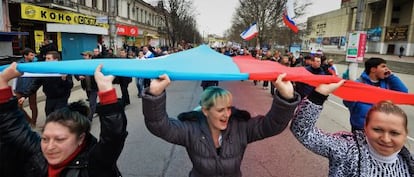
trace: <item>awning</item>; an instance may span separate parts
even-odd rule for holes
[[[46,24],[47,32],[61,32],[74,33],[93,34],[108,35],[108,29],[101,27],[88,25],[70,24],[62,24],[52,23],[48,23]]]
[[[148,37],[155,38],[155,39],[160,38],[155,34],[148,33],[146,36]]]
[[[29,35],[29,33],[27,32],[0,32],[0,41],[12,41],[13,37],[19,35]]]
[[[10,36],[19,35],[29,35],[29,33],[27,32],[0,32],[0,36],[6,35],[7,36],[12,35]]]

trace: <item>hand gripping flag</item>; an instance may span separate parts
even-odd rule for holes
[[[295,23],[292,19],[295,15],[293,4],[293,2],[292,0],[288,0],[286,4],[286,8],[283,14],[283,21],[287,27],[289,27],[293,32],[298,33],[298,28]]]
[[[255,21],[251,26],[241,33],[240,35],[243,39],[247,41],[252,39],[253,38],[258,34],[258,31],[257,26]]]

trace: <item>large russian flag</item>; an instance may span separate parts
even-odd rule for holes
[[[286,4],[286,8],[283,14],[283,21],[287,27],[289,27],[293,32],[298,33],[298,28],[295,23],[295,22],[291,19],[295,17],[294,6],[293,7],[293,2],[292,0],[288,0]]]
[[[247,41],[253,39],[258,33],[258,31],[257,26],[255,21],[251,26],[250,26],[244,31],[240,34],[241,38],[242,38]]]
[[[340,78],[331,76],[321,75],[313,75],[302,67],[287,67],[275,62],[257,60],[250,56],[239,56],[232,58],[216,52],[206,45],[203,45],[196,48],[162,57],[147,60],[123,59],[112,59],[74,60],[68,61],[46,62],[18,63],[17,69],[21,72],[36,73],[88,75],[93,75],[95,69],[99,64],[103,64],[103,68],[102,72],[106,75],[110,74],[120,76],[151,78],[156,78],[160,75],[166,73],[173,80],[214,80],[227,81],[250,80],[275,80],[280,73],[287,73],[286,80],[305,83],[314,86],[324,83],[338,82]],[[388,90],[348,80],[334,94],[344,99],[351,101],[360,101],[370,103],[375,103],[382,100],[391,100],[397,104],[405,104],[414,105],[414,94],[410,94]],[[0,71],[1,71],[7,66],[1,66]]]

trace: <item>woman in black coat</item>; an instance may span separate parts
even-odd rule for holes
[[[91,177],[100,176],[117,177],[121,176],[116,164],[116,162],[123,148],[127,134],[126,127],[127,122],[122,104],[118,103],[115,90],[112,85],[113,76],[104,76],[101,72],[102,66],[98,66],[95,72],[95,78],[98,85],[101,104],[98,108],[98,112],[100,116],[101,129],[99,142],[90,132],[90,121],[86,118],[89,110],[85,103],[79,101],[71,104],[50,114],[46,120],[44,127],[40,135],[31,130],[21,111],[17,108],[17,102],[16,98],[12,96],[11,87],[7,85],[10,80],[21,75],[16,68],[17,64],[13,63],[0,74],[0,135],[1,133],[0,142],[17,148],[8,150],[18,152],[25,155],[25,160],[21,159],[13,164],[19,164],[19,169],[24,172],[24,176],[37,177]]]
[[[201,111],[196,111],[180,114],[179,119],[169,118],[166,109],[166,94],[165,90],[170,83],[170,78],[166,75],[162,75],[156,80],[152,80],[150,87],[144,92],[143,99],[143,112],[145,120],[145,124],[151,133],[171,143],[181,145],[185,147],[192,162],[193,168],[188,176],[193,177],[217,176],[236,177],[242,176],[240,168],[244,153],[248,144],[269,137],[279,134],[286,128],[300,99],[299,95],[294,93],[293,87],[291,83],[287,81],[282,81],[284,75],[280,75],[277,80],[272,83],[277,87],[277,92],[274,97],[273,102],[267,114],[251,118],[247,111],[240,110],[232,106],[232,94],[228,91],[222,88],[214,86],[208,88],[202,93],[200,101]]]

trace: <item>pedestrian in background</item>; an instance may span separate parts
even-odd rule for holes
[[[388,101],[383,101],[378,103],[372,107],[366,116],[366,120],[363,130],[356,130],[352,132],[346,132],[328,133],[317,128],[315,124],[323,108],[323,104],[331,93],[344,83],[345,79],[339,82],[330,84],[321,84],[299,105],[291,124],[291,130],[300,143],[302,143],[308,150],[329,159],[329,177],[337,176],[340,177],[346,176],[389,177],[408,177],[414,175],[414,158],[409,151],[404,145],[406,143],[408,134],[407,125],[407,115],[402,109]]]
[[[39,51],[40,49],[39,57],[39,61],[45,61],[46,57],[46,54],[50,51],[58,51],[57,47],[47,38],[44,38],[43,44],[40,48]]]
[[[306,66],[305,69],[311,73],[315,75],[327,75],[327,74],[323,68],[321,66],[321,59],[319,56],[315,56],[311,58],[311,62],[310,66]],[[296,86],[295,88],[297,92],[301,95],[301,98],[304,98],[311,93],[311,92],[315,87],[309,85],[305,83],[299,82],[295,82]]]
[[[136,77],[136,85],[138,92],[138,98],[142,98],[142,96],[144,88],[144,78],[142,78]],[[139,55],[135,58],[138,60],[144,60],[146,59],[144,55],[143,51],[139,51],[138,54]]]
[[[408,89],[404,83],[395,75],[391,71],[388,67],[385,60],[381,58],[370,58],[364,63],[365,67],[364,71],[356,81],[377,87],[407,93]],[[365,119],[368,111],[372,106],[372,104],[366,103],[343,100],[344,105],[347,107],[350,113],[350,121],[352,130],[362,130],[364,127]]]
[[[274,97],[273,102],[269,111],[266,115],[260,115],[251,119],[250,113],[246,111],[238,109],[232,106],[232,94],[228,91],[219,87],[209,87],[202,93],[200,103],[201,111],[195,111],[184,113],[178,116],[179,120],[173,118],[169,118],[166,109],[166,89],[170,83],[169,75],[163,74],[157,79],[152,81],[149,89],[146,89],[143,99],[143,112],[146,126],[151,133],[171,143],[184,146],[193,164],[193,168],[188,176],[194,177],[209,176],[229,176],[238,177],[242,176],[240,168],[244,153],[249,143],[279,134],[286,128],[300,99],[299,95],[294,93],[293,85],[287,81],[282,81],[286,74],[282,74],[278,76],[277,80],[272,82],[277,87],[277,93]]]
[[[402,45],[399,49],[399,57],[400,59],[403,55],[404,54],[404,50],[405,50],[403,46]]]
[[[336,65],[334,64],[334,60],[332,59],[328,59],[327,64],[328,62],[328,71],[329,71],[331,75],[336,76],[338,76],[338,71]]]
[[[122,100],[125,106],[130,104],[130,100],[128,88],[130,82],[132,82],[132,78],[131,77],[117,76],[117,78],[119,82],[122,94]],[[132,59],[128,57],[127,54],[126,50],[122,49],[121,49],[119,54],[119,58],[122,59]],[[130,55],[133,55],[133,52],[129,52],[132,54]],[[132,57],[134,56],[130,56]]]
[[[82,89],[86,92],[87,99],[89,103],[89,107],[90,111],[87,117],[92,123],[92,120],[96,111],[97,102],[98,94],[98,87],[94,77],[93,76],[85,75],[75,75],[75,78],[79,81],[80,79]],[[86,51],[81,53],[82,57],[86,60],[91,60],[92,58],[93,53],[89,51]]]
[[[28,93],[18,100],[22,104],[26,97],[28,97],[33,94],[37,92],[37,90],[41,87],[46,97],[45,106],[45,112],[46,116],[47,116],[54,111],[63,107],[67,106],[68,100],[70,96],[72,87],[73,87],[72,75],[64,75],[57,77],[52,76],[50,77],[40,77],[34,78],[33,84],[28,88]],[[56,62],[60,61],[60,54],[56,51],[49,51],[46,55],[45,62]],[[34,125],[36,124],[34,121]]]
[[[30,124],[33,127],[35,127],[37,122],[38,113],[37,100],[37,91],[35,92],[33,91],[29,96],[29,90],[32,86],[35,79],[36,78],[28,77],[19,77],[15,79],[15,84],[14,92],[16,95],[17,99],[20,99],[24,97],[28,97],[29,105],[29,107],[31,111],[31,116],[24,110],[23,105],[23,101],[18,104],[20,109],[22,110],[25,115],[26,119]],[[22,52],[23,58],[18,62],[21,63],[25,63],[34,62],[35,56],[35,54],[33,50],[28,48],[25,48]]]
[[[91,125],[86,117],[88,114],[88,107],[81,101],[72,103],[67,107],[58,110],[50,114],[47,118],[44,127],[41,131],[41,135],[31,130],[24,119],[23,115],[17,106],[17,101],[12,94],[11,89],[8,85],[9,80],[22,75],[17,70],[17,64],[13,63],[0,74],[0,116],[0,127],[1,131],[0,142],[19,148],[11,149],[11,153],[18,152],[26,157],[23,159],[10,159],[18,162],[9,162],[7,163],[18,164],[23,176],[38,177],[100,177],[104,176],[117,177],[121,176],[116,163],[123,148],[127,134],[126,127],[127,121],[122,104],[117,103],[116,92],[112,85],[113,76],[105,76],[101,73],[102,65],[98,66],[94,75],[98,85],[101,104],[98,109],[101,125],[99,141],[90,132]]]

